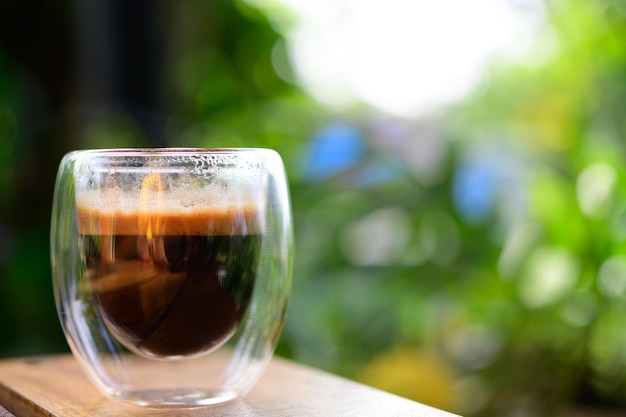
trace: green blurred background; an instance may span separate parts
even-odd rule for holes
[[[411,9],[412,0],[385,1],[372,20],[357,20],[359,31],[341,22],[361,9],[376,10],[371,2],[299,2],[273,0],[138,1],[1,0],[0,11],[0,358],[68,351],[53,304],[49,263],[49,219],[55,173],[63,153],[80,148],[156,146],[215,147],[270,147],[282,154],[290,179],[296,236],[293,296],[277,354],[466,416],[623,415],[626,411],[626,74],[626,2],[622,0],[541,0],[447,2],[435,17]],[[533,16],[532,35],[515,35],[527,44],[521,54],[502,47],[477,69],[464,64],[480,40],[499,41],[498,32],[483,32],[501,16],[484,12],[504,5],[516,16]],[[426,97],[433,85],[452,84],[474,70],[471,86],[441,102],[409,99]],[[382,92],[399,99],[395,105],[371,98]],[[353,69],[341,79],[332,69],[342,63]],[[310,21],[326,22],[329,30],[316,32]],[[430,27],[421,38],[411,38],[419,25]],[[302,70],[319,69],[316,79]],[[307,54],[298,49],[316,42]]]

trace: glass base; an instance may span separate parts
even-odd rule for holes
[[[173,388],[169,389],[140,390],[121,393],[113,396],[124,402],[150,408],[189,408],[200,407],[219,404],[235,399],[238,395],[231,391],[223,391],[189,388]]]

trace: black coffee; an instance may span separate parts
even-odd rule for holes
[[[88,278],[98,307],[107,327],[123,345],[146,356],[161,358],[171,358],[191,356],[210,351],[226,342],[237,329],[247,309],[253,289],[260,242],[260,235],[204,235],[190,234],[153,236],[148,235],[81,235],[81,246],[88,271]]]

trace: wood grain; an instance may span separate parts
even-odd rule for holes
[[[0,406],[19,417],[43,416],[62,417],[94,416],[99,417],[142,416],[206,417],[215,416],[225,417],[306,416],[322,417],[327,416],[380,416],[451,417],[454,415],[412,401],[311,368],[275,357],[262,377],[249,394],[243,398],[222,405],[191,409],[160,410],[148,409],[127,405],[106,398],[99,393],[83,373],[75,359],[70,354],[40,357],[0,360]]]

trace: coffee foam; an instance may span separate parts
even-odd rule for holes
[[[258,192],[240,192],[229,196],[225,191],[216,190],[180,189],[147,193],[147,196],[128,193],[116,188],[105,190],[76,192],[76,209],[79,233],[89,235],[239,235],[263,233],[263,206],[259,200]]]

